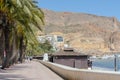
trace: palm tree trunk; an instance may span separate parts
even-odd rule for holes
[[[15,30],[14,31],[12,34],[13,35],[12,39],[13,37],[12,42],[11,49],[12,53],[11,51],[12,54],[10,59],[11,63],[11,65],[15,63],[17,60],[18,54],[17,50],[18,51],[17,47],[17,43],[18,43],[16,39],[17,39],[16,33],[17,34]],[[15,62],[15,60],[16,60],[16,61]]]
[[[5,48],[4,53],[4,57],[3,61],[4,59],[2,66],[2,68],[0,69],[2,69],[6,68],[10,66],[10,59],[11,55],[10,46],[10,41],[9,43],[10,40],[9,39],[10,31],[8,26],[5,26],[4,32],[5,40]]]
[[[23,60],[23,35],[20,39],[19,52],[20,55],[19,60],[22,64]]]
[[[1,31],[0,42],[0,64],[2,64],[4,59],[4,53],[3,55],[5,47],[4,46],[4,36],[3,31]]]

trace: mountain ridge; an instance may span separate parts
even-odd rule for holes
[[[110,38],[112,38],[115,40],[112,43],[113,45],[114,43],[115,51],[119,51],[119,46],[118,44],[120,39],[119,35],[120,27],[120,22],[116,19],[118,18],[112,17],[99,16],[95,15],[82,13],[64,12],[57,12],[45,9],[43,9],[43,11],[45,15],[45,22],[46,24],[44,30],[45,33],[48,34],[55,32],[60,32],[64,34],[65,39],[65,43],[69,44],[72,47],[79,51],[83,50],[82,51],[84,52],[89,51],[87,52],[94,50],[103,52],[107,52],[111,51],[110,48],[111,44]],[[101,49],[100,47],[92,48],[92,46],[98,45],[100,44],[105,48]],[[81,40],[84,36],[84,40],[87,40],[87,38],[89,42],[83,43],[82,44]],[[102,39],[104,41],[95,44],[95,42],[98,42],[98,39]],[[89,38],[93,39],[96,38],[96,40],[93,40],[93,42],[90,41]],[[78,40],[74,38],[77,36],[78,38]],[[68,37],[72,35],[70,34],[74,35],[71,37]],[[89,45],[92,44],[91,46]],[[71,40],[72,37],[72,41]],[[70,43],[67,43],[68,42]],[[84,46],[81,46],[82,45]],[[86,47],[87,46],[89,47]]]

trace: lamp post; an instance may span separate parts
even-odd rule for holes
[[[117,55],[115,53],[114,58],[114,71],[117,71]]]
[[[113,31],[110,37],[110,49],[112,52],[112,54],[115,50],[114,41],[113,35],[114,36],[116,32],[115,30],[114,33]],[[114,54],[114,71],[117,71],[117,54]]]
[[[112,54],[114,54],[114,62],[113,65],[114,63],[114,71],[117,71],[117,54],[115,54],[114,53],[114,49],[110,50],[112,51]]]

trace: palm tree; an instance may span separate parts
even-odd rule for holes
[[[17,48],[19,49],[21,62],[22,62],[23,51],[24,39],[27,38],[29,39],[28,36],[34,36],[34,34],[31,27],[36,27],[40,29],[41,31],[41,24],[45,22],[43,22],[44,15],[42,11],[38,8],[34,2],[36,1],[34,0],[0,0],[0,28],[1,32],[2,36],[1,34],[1,38],[3,41],[2,46],[0,47],[4,48],[0,51],[2,55],[3,61],[2,67],[3,69],[10,66],[12,60],[13,62],[16,57],[16,54],[17,50],[12,51],[14,50],[12,49],[17,49]],[[19,32],[20,30],[19,29],[21,29],[22,34],[20,35],[16,33],[21,33]],[[5,38],[5,42],[4,40]],[[19,25],[19,28],[18,27]],[[27,35],[28,34],[30,35]],[[12,44],[13,43],[15,44]]]

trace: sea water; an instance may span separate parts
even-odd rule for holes
[[[115,69],[115,65],[114,67],[115,62],[115,58],[113,57],[111,58],[96,58],[92,60],[92,69],[95,70],[99,70],[110,71],[114,71]],[[120,71],[120,58],[117,58],[116,62],[117,66],[117,71]]]

